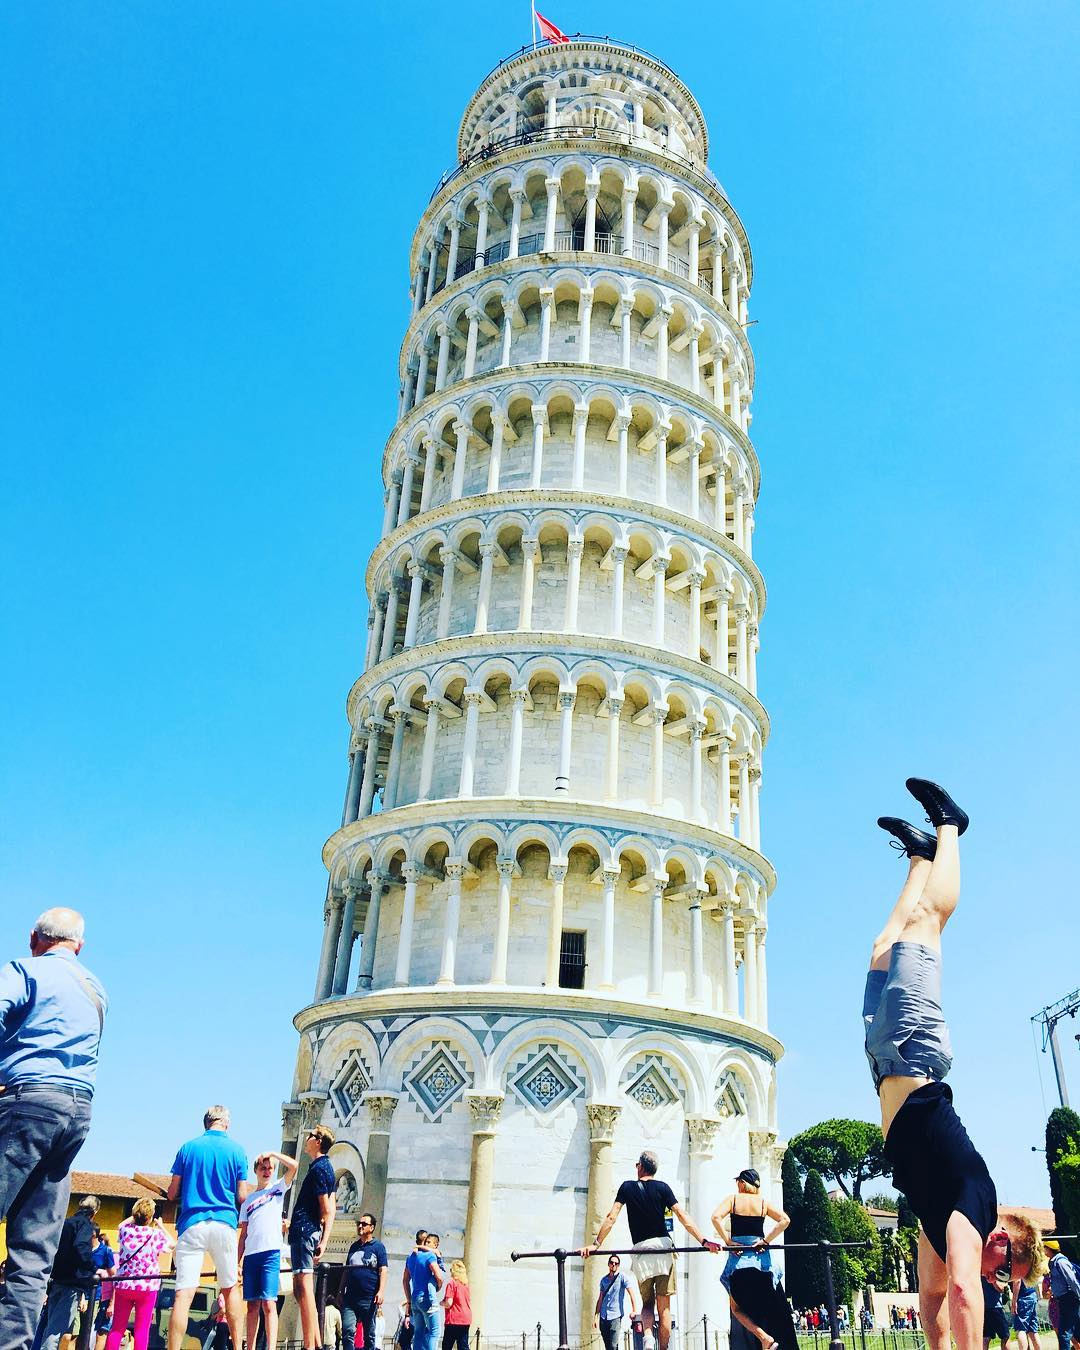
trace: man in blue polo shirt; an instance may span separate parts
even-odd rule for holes
[[[230,1119],[228,1108],[215,1104],[204,1114],[204,1133],[182,1145],[175,1158],[167,1194],[170,1201],[179,1201],[178,1238],[175,1254],[175,1300],[169,1319],[168,1350],[179,1350],[186,1331],[192,1300],[200,1281],[204,1255],[211,1255],[234,1346],[243,1345],[243,1304],[238,1287],[238,1208],[252,1187],[247,1181],[248,1163],[244,1150],[227,1136]]]
[[[53,908],[39,916],[30,937],[30,958],[13,960],[0,968],[0,1140],[0,1219],[6,1218],[7,1276],[0,1300],[0,1347],[29,1346],[40,1314],[48,1274],[53,1264],[70,1194],[70,1169],[89,1128],[99,1045],[107,1004],[103,986],[77,959],[84,944],[83,916],[69,908]]]

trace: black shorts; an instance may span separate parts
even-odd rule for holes
[[[909,1096],[894,1118],[885,1142],[885,1153],[894,1166],[892,1182],[907,1198],[936,1254],[946,1260],[946,1226],[953,1211],[965,1215],[984,1241],[997,1225],[997,1192],[984,1161],[972,1143],[952,1104],[952,1091],[946,1083],[935,1082],[919,1087]]]

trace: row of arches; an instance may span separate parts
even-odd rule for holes
[[[349,713],[354,728],[343,823],[415,802],[496,797],[607,803],[624,809],[647,811],[705,826],[760,851],[759,801],[763,735],[753,719],[733,701],[679,679],[662,679],[646,668],[615,669],[596,659],[569,666],[549,653],[517,658],[495,657],[474,669],[452,659],[431,671],[416,669],[361,691]]]
[[[724,322],[676,290],[614,270],[585,271],[565,268],[496,277],[474,291],[457,292],[447,303],[424,317],[410,337],[402,358],[400,410],[402,414],[459,381],[531,363],[593,364],[646,373],[708,399],[746,434],[751,420],[752,374],[747,350]]]
[[[504,509],[434,526],[400,542],[392,551],[374,555],[369,581],[372,595],[364,671],[403,651],[467,634],[548,632],[602,636],[678,653],[728,676],[756,695],[761,597],[751,577],[720,552],[652,525],[597,511],[575,515],[555,508],[530,512]]]
[[[467,182],[422,222],[414,247],[413,313],[417,314],[435,295],[460,277],[496,263],[536,253],[576,253],[603,254],[641,261],[686,281],[746,327],[749,272],[740,241],[730,221],[706,194],[670,172],[604,155],[569,154],[492,168]]]
[[[704,856],[682,845],[576,827],[561,836],[546,823],[528,822],[509,829],[490,821],[473,821],[454,829],[441,825],[359,841],[333,859],[316,998],[413,985],[481,984],[583,989],[618,998],[646,997],[670,1006],[699,1005],[764,1026],[767,1022],[765,889],[756,878],[721,855]],[[568,962],[567,933],[581,934],[581,962]]]
[[[748,449],[726,424],[667,401],[646,389],[625,388],[610,384],[556,378],[531,381],[516,379],[441,405],[427,416],[406,419],[384,454],[385,493],[383,535],[417,515],[466,496],[512,490],[554,488],[617,496],[676,510],[726,536],[747,554],[751,554],[756,466]]]

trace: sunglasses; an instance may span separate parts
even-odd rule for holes
[[[1009,1281],[1012,1273],[1012,1248],[1010,1236],[1005,1235],[1005,1254],[1003,1262],[996,1270],[996,1278],[1000,1281]]]

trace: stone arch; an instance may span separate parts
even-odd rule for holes
[[[651,1053],[674,1066],[678,1072],[686,1095],[685,1110],[686,1115],[708,1114],[705,1105],[708,1096],[707,1081],[702,1068],[675,1035],[657,1028],[643,1030],[621,1043],[611,1070],[612,1080],[616,1085],[621,1083],[624,1072],[639,1055]]]
[[[570,1022],[556,1017],[544,1017],[523,1023],[512,1029],[496,1048],[491,1058],[490,1071],[492,1080],[504,1094],[510,1088],[507,1075],[516,1058],[532,1046],[551,1041],[571,1052],[586,1079],[586,1099],[607,1100],[608,1083],[605,1064],[595,1042]]]

